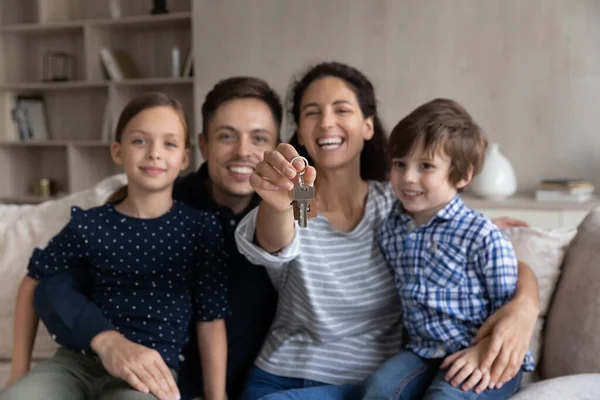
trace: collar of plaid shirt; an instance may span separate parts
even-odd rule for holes
[[[435,216],[426,224],[423,226],[428,226],[439,222],[443,222],[451,220],[464,211],[466,206],[458,193],[454,198],[435,214]],[[396,203],[393,209],[394,218],[399,218],[401,222],[409,225],[411,230],[415,228],[416,224],[413,218],[405,212],[404,208],[400,200],[396,200]]]

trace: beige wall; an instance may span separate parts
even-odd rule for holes
[[[222,0],[193,0],[195,17],[194,46],[196,56],[197,114],[205,92],[219,79],[238,74],[262,76],[283,94],[293,74],[302,71],[308,64],[323,60],[340,60],[362,69],[375,84],[384,120],[389,130],[404,115],[419,104],[437,96],[451,97],[463,103],[511,161],[517,173],[520,190],[529,190],[543,177],[581,177],[591,179],[600,187],[600,135],[595,131],[600,125],[600,1],[588,0]]]

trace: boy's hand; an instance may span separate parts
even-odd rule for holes
[[[478,394],[482,392],[488,387],[490,380],[490,375],[488,369],[480,369],[481,362],[488,350],[491,341],[489,338],[485,338],[473,346],[452,354],[445,359],[439,369],[445,369],[449,367],[444,379],[454,387],[460,386],[463,391],[469,391],[474,387],[474,391]]]

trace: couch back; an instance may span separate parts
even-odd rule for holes
[[[0,275],[2,279],[0,283],[0,333],[0,359],[10,359],[12,350],[12,338],[15,302],[19,284],[26,273],[29,259],[35,247],[44,247],[52,237],[60,231],[69,220],[71,206],[75,205],[84,208],[89,208],[103,204],[109,195],[127,182],[124,173],[106,179],[97,184],[94,188],[67,196],[57,200],[48,201],[38,205],[0,205]],[[44,326],[40,324],[33,355],[35,359],[46,358],[52,355],[56,348],[56,344],[49,336]]]
[[[541,372],[544,378],[586,373],[600,373],[600,208],[589,213],[579,226],[576,235],[568,249],[563,266],[559,284],[551,304],[547,322]]]

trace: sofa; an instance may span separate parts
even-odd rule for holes
[[[534,227],[509,229],[505,231],[515,248],[518,257],[532,266],[540,285],[540,313],[530,348],[536,360],[536,370],[524,377],[522,388],[513,398],[517,400],[576,399],[600,399],[600,280],[600,208],[590,213],[576,230],[543,231]],[[29,257],[34,247],[43,247],[68,221],[71,205],[87,208],[103,204],[111,193],[126,182],[126,177],[121,174],[106,178],[91,189],[37,205],[0,205],[0,330],[0,389],[6,383],[10,369],[14,308],[18,284],[24,275]],[[49,357],[56,351],[56,345],[44,327],[40,323],[33,355],[34,363]]]

